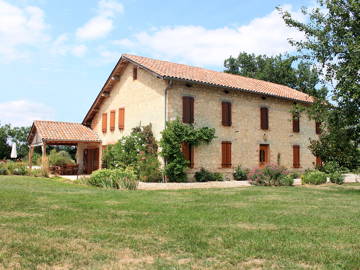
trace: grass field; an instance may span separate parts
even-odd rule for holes
[[[339,186],[305,187],[248,187],[244,188],[170,191],[124,191],[104,190],[61,182],[56,180],[26,177],[2,176],[0,180],[0,269],[255,269],[283,268],[288,269],[360,269],[360,184],[350,184]]]

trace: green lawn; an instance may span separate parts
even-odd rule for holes
[[[26,177],[2,176],[0,180],[0,269],[185,269],[267,269],[271,268],[302,269],[360,269],[360,185],[356,184],[339,186],[305,187],[251,187],[224,189],[165,191],[122,191],[104,190],[61,182],[56,180]]]

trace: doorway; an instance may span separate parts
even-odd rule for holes
[[[83,160],[84,164],[84,173],[89,174],[98,169],[99,169],[99,149],[97,148],[93,148],[95,149],[85,149],[84,152]]]
[[[270,160],[269,151],[269,145],[267,144],[260,144],[259,155],[259,165],[260,167],[264,167],[265,165],[269,164],[269,158]]]

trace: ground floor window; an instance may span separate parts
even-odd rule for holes
[[[194,146],[186,142],[183,142],[182,145],[182,152],[184,156],[185,160],[189,161],[188,167],[192,168],[194,167]]]
[[[265,144],[260,144],[259,153],[259,163],[260,167],[264,166],[269,163],[269,145]]]
[[[298,145],[293,145],[293,167],[296,168],[300,168],[300,146]]]
[[[231,151],[231,142],[227,141],[223,141],[225,142],[222,142],[222,167],[225,168],[231,168],[232,164],[231,157],[232,156]]]

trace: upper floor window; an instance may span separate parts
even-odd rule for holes
[[[133,70],[133,80],[137,80],[137,71],[138,71],[137,67],[134,67]]]
[[[318,122],[315,123],[316,127],[315,126],[316,129],[316,134],[321,134],[321,122],[316,121]]]
[[[114,131],[115,129],[115,110],[112,110],[110,113],[110,131]]]
[[[293,132],[297,133],[300,132],[300,118],[299,114],[295,114],[294,113],[292,122],[293,124]]]
[[[183,113],[182,117],[183,123],[187,123],[191,124],[194,123],[194,97],[184,96],[182,100],[183,102]]]
[[[102,116],[102,132],[105,133],[106,133],[107,129],[107,113],[103,113]]]
[[[269,128],[269,123],[268,108],[266,107],[261,107],[260,110],[260,125],[261,129],[266,130],[270,129]]]
[[[225,126],[231,126],[232,124],[232,115],[231,106],[231,102],[222,102],[222,125]]]

